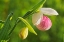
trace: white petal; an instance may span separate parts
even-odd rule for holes
[[[58,15],[57,11],[51,8],[41,8],[40,10],[43,14],[48,15]]]
[[[42,12],[36,12],[38,13],[34,13],[32,17],[32,21],[34,25],[38,25],[40,22],[42,16],[43,16]]]

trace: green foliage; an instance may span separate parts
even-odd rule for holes
[[[12,13],[8,15],[7,19],[6,19],[4,24],[2,28],[1,30],[0,28],[0,41],[3,40],[8,40],[9,36],[9,32],[11,28],[10,23],[11,20],[9,19],[11,18],[13,14]]]

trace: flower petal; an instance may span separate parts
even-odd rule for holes
[[[33,14],[32,19],[32,21],[34,25],[38,25],[39,24],[41,19],[39,19],[43,16],[42,12],[39,11],[39,12]]]
[[[43,14],[48,15],[58,15],[57,11],[51,8],[41,8],[40,10]]]

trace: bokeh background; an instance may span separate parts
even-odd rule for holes
[[[11,36],[10,37],[10,41],[8,42],[63,42],[64,37],[63,39],[64,35],[63,32],[64,34],[64,0],[46,0],[46,1],[43,7],[49,7],[54,9],[58,11],[57,12],[60,14],[57,16],[49,16],[49,18],[50,18],[52,22],[52,26],[50,30],[46,31],[41,31],[36,28],[32,23],[32,18],[31,20],[32,16],[32,15],[26,18],[26,19],[32,26],[38,34],[37,36],[32,33],[29,32],[28,37],[24,40],[23,40],[19,37],[19,33],[22,27],[23,28],[25,26],[23,22],[18,23],[18,24],[14,30]],[[13,26],[16,20],[19,16],[22,16],[35,5],[40,1],[42,0],[0,0],[0,20],[6,21],[5,20],[6,18],[10,12],[13,12],[14,13],[13,18],[11,24]]]

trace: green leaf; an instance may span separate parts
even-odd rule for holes
[[[4,25],[0,31],[0,41],[3,40],[7,40],[9,36],[8,34],[10,30],[11,26],[10,25],[11,20],[9,19],[12,17],[13,13],[11,13],[11,15],[10,13],[5,21]]]
[[[26,20],[21,17],[18,18],[22,21],[23,21],[28,28],[29,31],[37,35],[37,34],[31,26]]]
[[[46,1],[47,0],[43,0],[41,1],[37,4],[30,10],[22,17],[25,18],[32,14],[36,12],[43,6]]]
[[[33,7],[31,11],[34,11],[32,12],[37,11],[39,10],[39,9],[43,7],[43,6],[46,1],[47,0],[43,0],[41,1]]]

